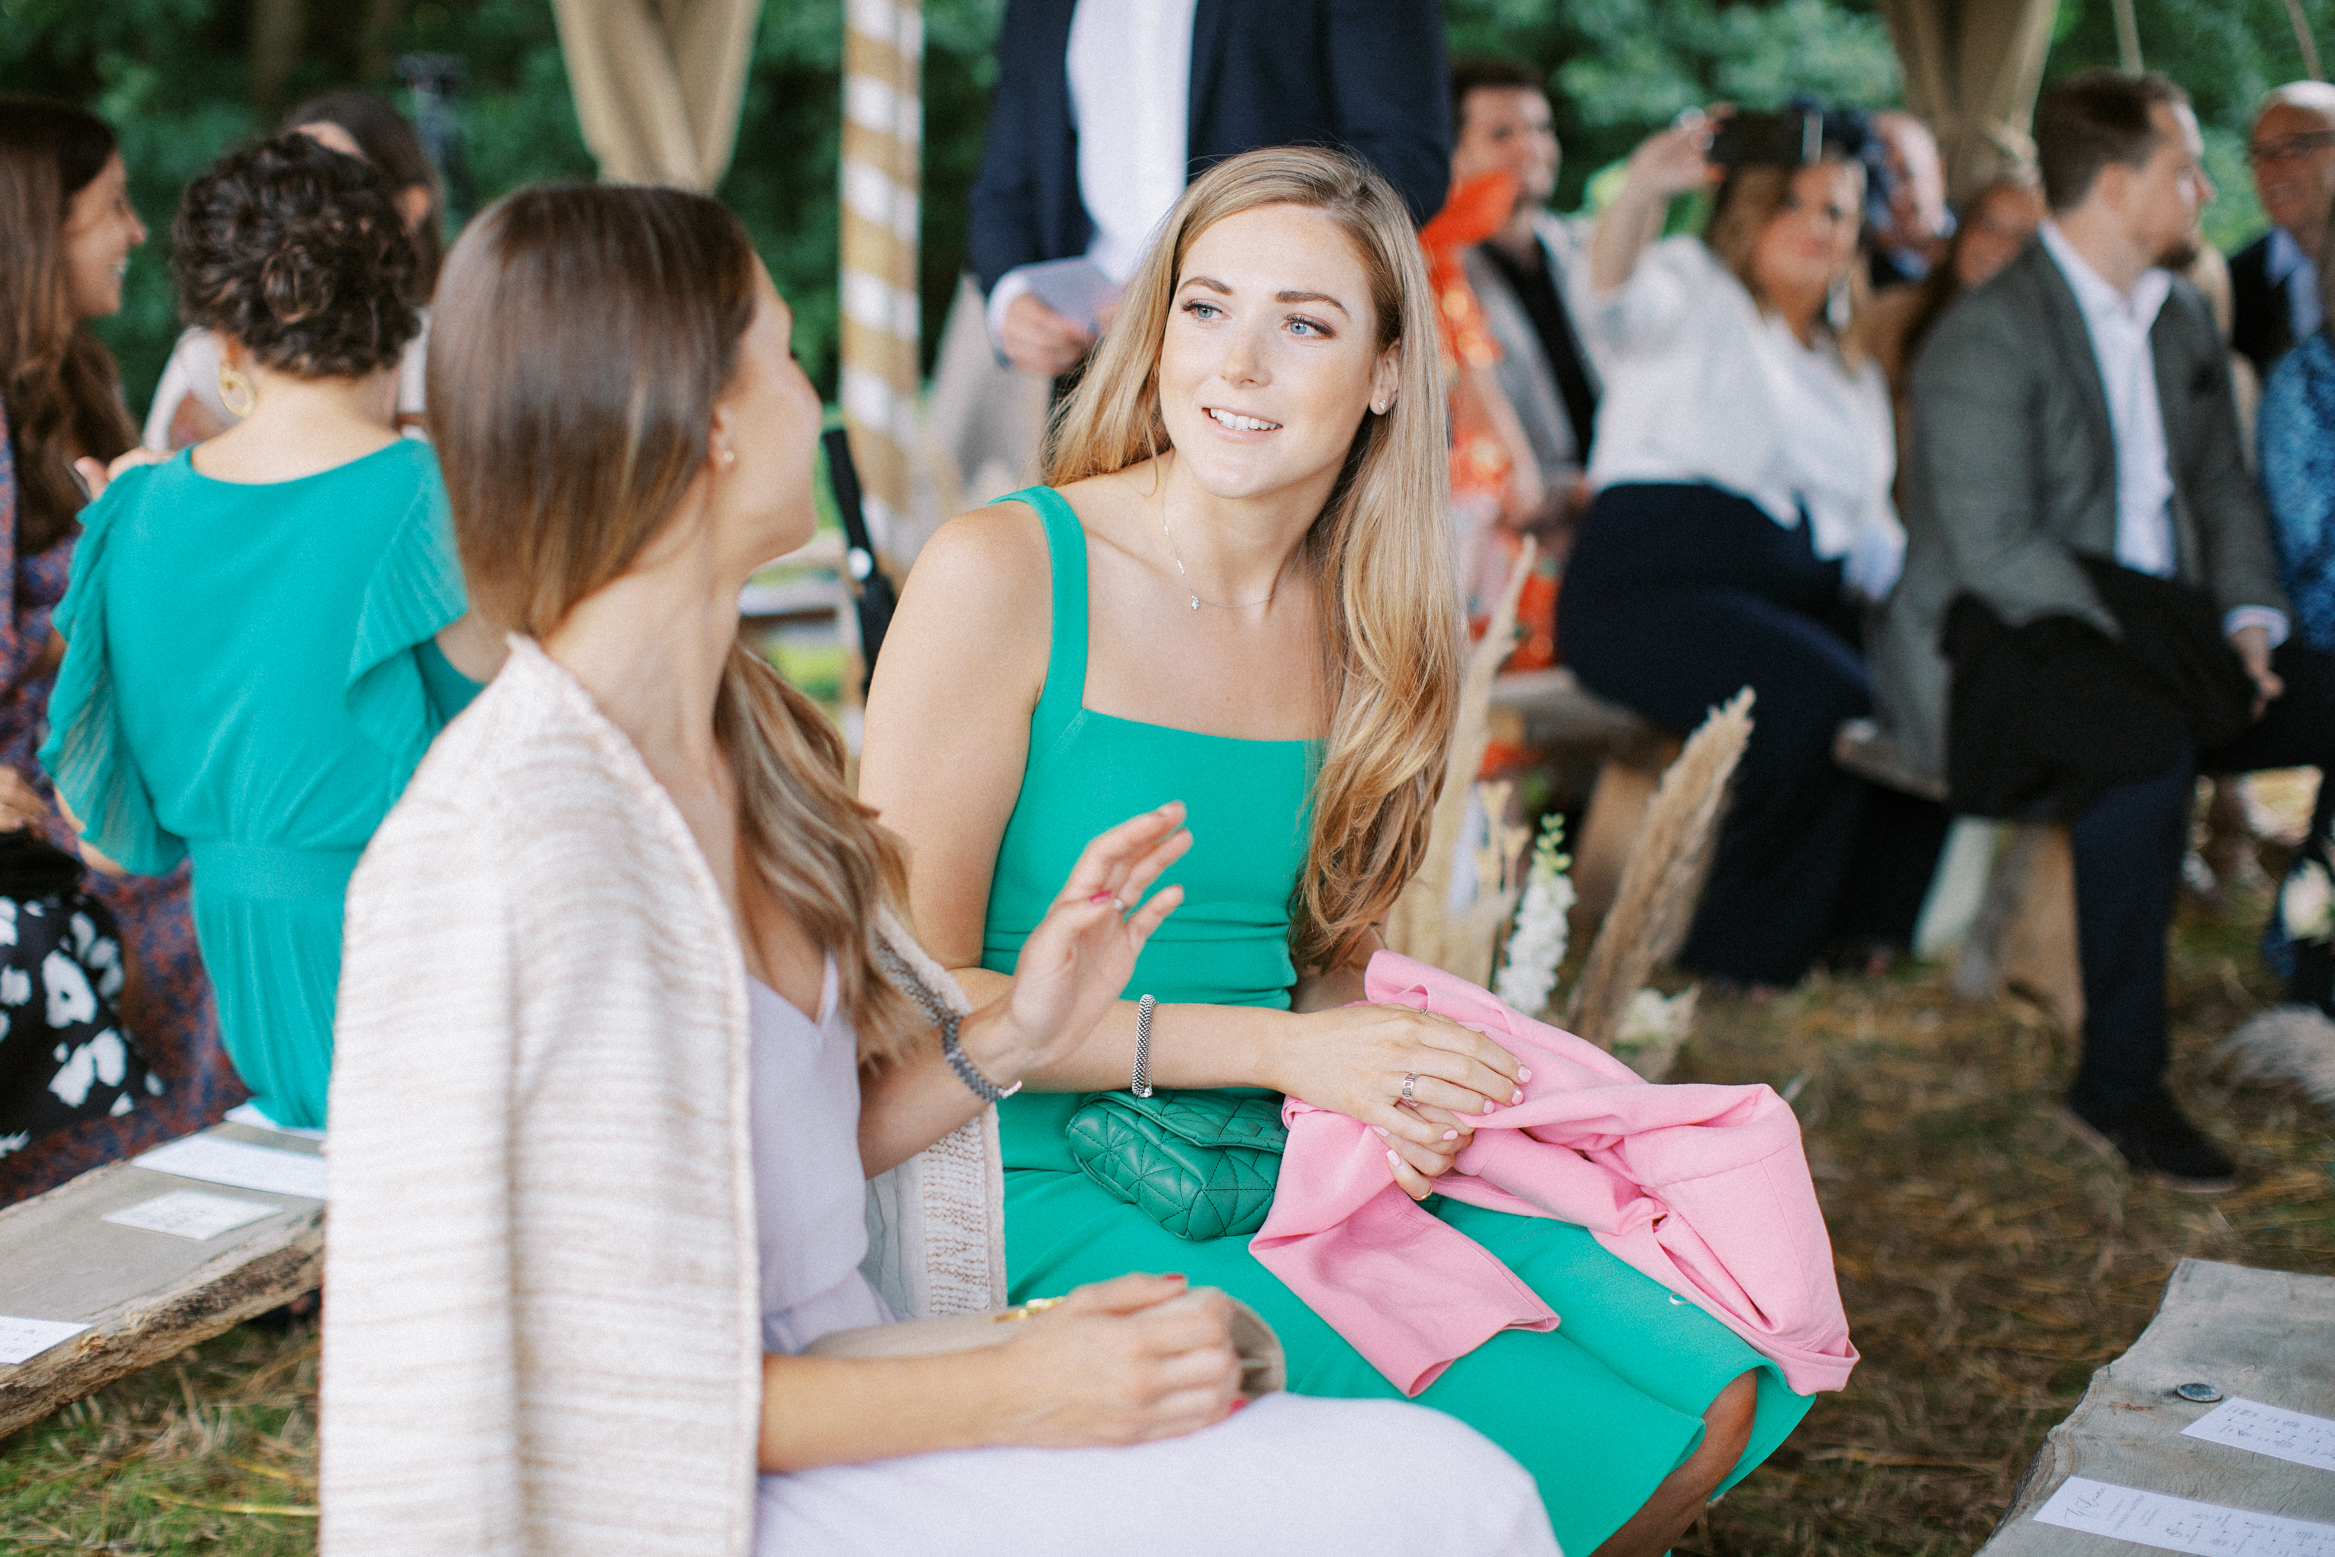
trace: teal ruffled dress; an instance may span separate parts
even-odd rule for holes
[[[157,875],[191,859],[195,932],[215,991],[223,1045],[261,1112],[284,1126],[324,1127],[345,889],[359,856],[438,732],[479,690],[447,662],[432,637],[466,612],[466,596],[435,456],[425,443],[405,440],[315,476],[270,485],[223,482],[198,474],[189,455],[124,472],[87,511],[71,584],[53,619],[68,644],[49,707],[50,735],[40,755],[91,844],[128,871]]]
[[[1052,562],[1052,639],[1045,686],[1031,720],[1025,777],[999,849],[985,923],[983,967],[1007,974],[1091,836],[1172,798],[1185,801],[1194,845],[1160,882],[1183,884],[1187,898],[1146,944],[1126,993],[1177,1002],[1286,1008],[1296,973],[1287,948],[1289,900],[1306,855],[1309,792],[1319,755],[1317,743],[1218,737],[1100,714],[1083,707],[1089,629],[1086,538],[1073,510],[1052,490],[1036,487],[1003,500],[1028,502],[1042,518]],[[1587,1554],[1622,1524],[1702,1439],[1702,1413],[1734,1377],[1756,1372],[1759,1402],[1750,1444],[1725,1484],[1745,1476],[1785,1438],[1811,1404],[1786,1387],[1779,1370],[1719,1322],[1611,1255],[1577,1226],[1432,1199],[1434,1213],[1496,1255],[1561,1315],[1554,1333],[1504,1332],[1454,1363],[1417,1401],[1458,1416],[1510,1451],[1536,1478],[1564,1551]],[[1023,1092],[1000,1103],[1010,1295],[1017,1303],[1135,1270],[1186,1273],[1195,1284],[1220,1287],[1254,1306],[1284,1341],[1293,1391],[1335,1397],[1400,1397],[1393,1385],[1250,1254],[1246,1236],[1186,1242],[1088,1178],[1069,1154],[1065,1128],[1086,1095]],[[1402,1488],[1392,1467],[1398,1496],[1432,1496],[1432,1489]]]

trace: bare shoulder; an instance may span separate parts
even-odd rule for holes
[[[965,512],[943,524],[917,555],[907,582],[910,591],[929,594],[936,590],[954,601],[954,608],[973,610],[985,616],[1001,609],[1016,612],[1033,604],[1042,606],[1048,596],[1050,561],[1043,525],[1036,511],[1026,502],[999,502]]]

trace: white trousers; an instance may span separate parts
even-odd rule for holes
[[[1216,1427],[1136,1447],[1059,1450],[997,1448],[944,1452],[760,1478],[756,1557],[1242,1557],[1301,1557],[1561,1557],[1533,1479],[1508,1454],[1468,1425],[1437,1411],[1404,1403],[1296,1397],[1284,1392],[1262,1398]]]

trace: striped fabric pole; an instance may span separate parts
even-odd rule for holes
[[[879,548],[888,548],[895,524],[909,516],[919,370],[918,240],[921,130],[920,73],[923,33],[919,0],[847,0],[842,153],[840,397],[873,537]]]

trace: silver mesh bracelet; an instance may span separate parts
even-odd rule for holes
[[[890,946],[878,939],[871,944],[877,960],[891,981],[909,997],[940,1032],[943,1057],[961,1081],[984,1103],[994,1103],[1021,1090],[1021,1082],[1002,1089],[985,1077],[964,1053],[959,1040],[961,1018],[934,995]]]
[[[1138,1004],[1136,1041],[1130,1090],[1134,1096],[1148,1098],[1154,1093],[1149,1080],[1149,1053],[1156,1000],[1148,993],[1140,997]]]

